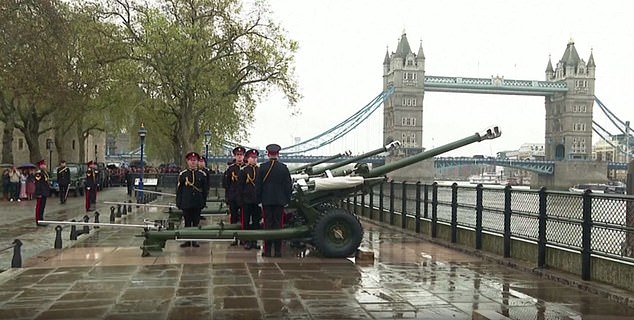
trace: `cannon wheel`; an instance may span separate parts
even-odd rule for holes
[[[337,258],[347,257],[355,254],[363,238],[363,229],[357,217],[341,208],[332,208],[320,216],[314,226],[312,241],[315,246],[324,257]]]

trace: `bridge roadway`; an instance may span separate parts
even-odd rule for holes
[[[391,229],[363,222],[366,229],[362,245],[364,251],[374,253],[374,259],[322,259],[309,252],[285,247],[283,258],[263,258],[259,251],[227,246],[227,242],[205,243],[199,248],[183,249],[169,241],[163,256],[141,258],[139,249],[142,239],[134,236],[140,231],[101,227],[70,242],[64,229],[64,249],[49,249],[55,234],[53,227],[36,228],[31,220],[32,202],[12,203],[0,202],[4,218],[0,222],[5,231],[16,230],[10,235],[2,233],[0,241],[8,242],[15,237],[24,239],[24,248],[37,246],[43,237],[48,247],[41,252],[28,254],[22,269],[11,269],[0,274],[0,319],[336,319],[371,319],[406,318],[429,319],[471,319],[473,313],[497,319],[623,319],[634,317],[634,309],[588,292],[566,286],[490,261],[449,249]],[[82,214],[82,198],[71,198],[65,207],[51,199],[47,212],[49,219],[68,219]],[[121,223],[139,223],[143,218],[164,219],[164,214],[155,209],[135,209]],[[112,188],[100,193],[100,200],[127,200],[124,188]],[[107,205],[98,203],[98,211],[107,212]],[[213,223],[217,217],[211,217],[204,223]],[[1,260],[10,259],[3,253]]]
[[[434,168],[444,168],[468,165],[494,165],[525,170],[547,175],[553,175],[555,168],[555,161],[545,160],[520,160],[504,158],[488,157],[481,158],[465,157],[434,157]],[[287,163],[295,163],[299,164],[312,163],[328,158],[326,156],[290,155],[284,156],[283,154],[281,160]],[[385,163],[385,156],[374,156],[363,160],[364,163],[370,163],[374,165],[381,165]],[[608,170],[627,170],[628,163],[608,162]],[[225,163],[232,160],[232,156],[209,156],[209,162],[221,162]],[[353,157],[342,157],[329,163],[334,163],[340,161],[351,159]]]

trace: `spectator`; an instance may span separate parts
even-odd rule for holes
[[[8,168],[4,170],[2,176],[2,185],[3,195],[3,199],[7,200],[11,197],[9,196],[10,192],[10,185],[9,170]]]
[[[10,195],[10,201],[16,201],[20,202],[21,201],[19,197],[20,174],[17,170],[15,166],[13,166],[10,171],[9,173],[10,185],[9,191]]]
[[[27,198],[28,200],[32,200],[35,192],[35,178],[34,180],[35,173],[35,169],[29,169],[26,184],[26,188]]]
[[[19,199],[26,199],[28,198],[26,190],[27,177],[28,177],[27,169],[22,169],[20,172],[20,184]]]

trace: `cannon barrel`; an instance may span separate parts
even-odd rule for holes
[[[419,153],[384,165],[376,168],[371,169],[366,173],[360,175],[367,178],[383,176],[388,173],[402,168],[415,163],[467,145],[484,140],[494,139],[500,136],[501,132],[497,126],[480,133],[475,133],[475,134],[430,150]]]
[[[399,147],[402,144],[398,141],[394,141],[382,147],[348,159],[319,168],[313,168],[309,174],[314,175],[318,175],[330,170],[337,168],[342,167],[351,163],[357,162],[360,160],[374,156],[379,154]]]
[[[350,156],[352,152],[348,151],[344,151],[346,152],[336,154],[336,155],[331,156],[324,159],[300,166],[291,170],[291,174],[296,174],[301,173],[305,171],[312,171],[312,168],[317,165],[331,161],[344,156]]]

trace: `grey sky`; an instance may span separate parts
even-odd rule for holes
[[[478,77],[503,76],[508,79],[542,80],[550,53],[554,66],[561,57],[571,37],[581,58],[587,61],[592,48],[597,67],[595,94],[621,119],[634,121],[631,105],[632,91],[634,29],[630,21],[634,4],[624,1],[409,1],[333,1],[329,0],[309,1],[270,0],[275,18],[300,45],[296,58],[296,73],[304,99],[299,102],[300,115],[292,117],[285,101],[279,93],[274,93],[256,108],[256,120],[252,128],[250,141],[243,141],[246,145],[262,147],[271,142],[286,146],[292,143],[292,137],[311,138],[340,122],[364,106],[382,90],[382,62],[387,48],[394,50],[404,29],[415,53],[421,40],[426,58],[426,75]],[[476,144],[447,154],[456,156],[478,154],[492,155],[501,150],[517,149],[524,142],[544,142],[544,101],[542,97],[437,93],[425,93],[423,116],[423,146],[429,148],[463,137],[492,125],[499,125],[504,135],[495,141]],[[331,154],[350,149],[356,154],[376,148],[382,144],[382,107],[358,129],[329,147],[318,150],[313,154]],[[594,105],[594,120],[613,133],[618,132]]]

